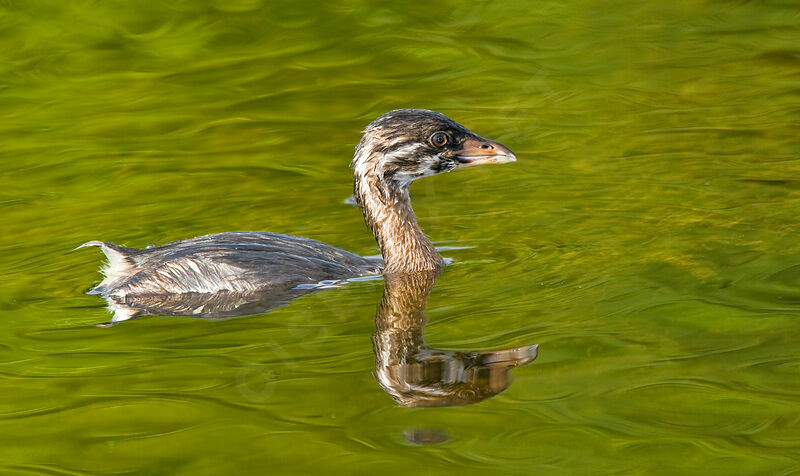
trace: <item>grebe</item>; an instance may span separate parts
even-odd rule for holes
[[[106,242],[91,241],[78,247],[99,246],[108,258],[102,282],[88,293],[118,298],[183,293],[247,293],[278,287],[283,288],[335,279],[342,279],[381,273],[387,274],[439,270],[444,266],[444,261],[428,238],[420,229],[410,203],[409,186],[416,179],[469,166],[516,161],[514,154],[503,145],[480,137],[438,112],[416,109],[399,109],[382,115],[367,126],[357,147],[351,165],[354,172],[354,195],[367,224],[372,229],[384,261],[377,262],[311,239],[269,232],[233,232],[213,234],[142,249],[129,248]]]

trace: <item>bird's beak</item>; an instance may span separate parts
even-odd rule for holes
[[[466,140],[462,145],[460,149],[456,150],[456,158],[459,164],[459,168],[467,167],[486,164],[500,164],[517,161],[514,153],[508,148],[497,142],[477,137]]]

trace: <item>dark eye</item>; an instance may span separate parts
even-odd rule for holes
[[[448,142],[449,138],[447,134],[443,132],[436,132],[430,136],[429,140],[432,145],[438,148],[443,147]]]

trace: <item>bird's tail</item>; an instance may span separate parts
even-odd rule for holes
[[[118,286],[140,271],[132,258],[137,250],[102,241],[89,241],[75,248],[75,250],[86,247],[99,246],[107,258],[107,263],[100,269],[105,278],[95,287],[86,293],[89,294],[109,294]]]

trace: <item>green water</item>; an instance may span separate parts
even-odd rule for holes
[[[685,1],[681,2],[283,2],[218,0],[203,2],[0,1],[0,474],[368,474],[800,474],[800,141],[800,7],[794,2]],[[266,230],[308,236],[366,255],[378,252],[358,210],[343,202],[351,192],[349,161],[361,128],[378,115],[396,107],[433,108],[516,151],[515,164],[464,170],[419,181],[411,190],[423,230],[454,260],[435,285],[427,305],[426,342],[438,349],[499,349],[539,343],[539,359],[511,372],[515,381],[505,392],[474,405],[443,408],[400,408],[376,381],[372,337],[384,282],[368,280],[304,297],[269,314],[215,321],[178,317],[145,317],[110,328],[94,327],[110,318],[101,298],[82,294],[99,281],[99,251],[70,249],[97,238],[135,247],[228,230]],[[428,446],[409,442],[413,432],[433,435]]]

